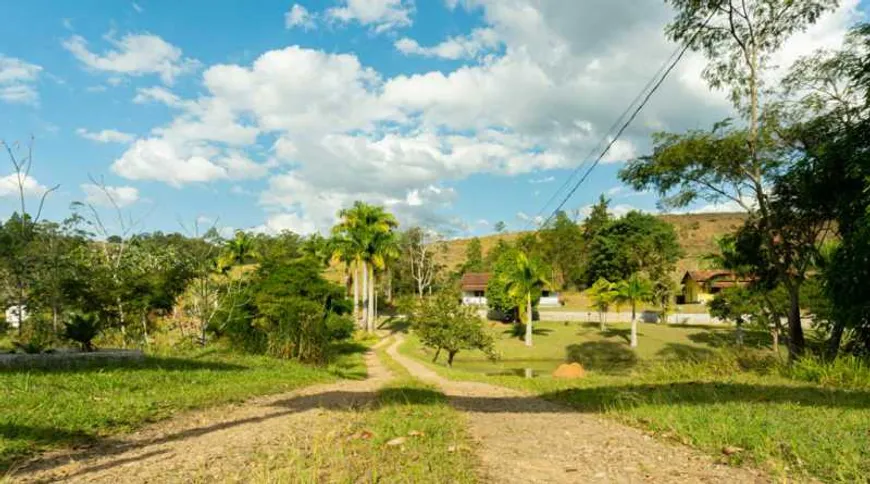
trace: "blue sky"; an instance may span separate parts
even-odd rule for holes
[[[4,27],[0,32],[0,138],[10,143],[35,138],[34,163],[28,187],[32,202],[45,187],[61,185],[48,199],[45,214],[54,220],[67,216],[71,201],[89,201],[111,220],[108,199],[93,183],[102,184],[140,230],[180,231],[181,224],[275,231],[287,229],[304,232],[328,229],[338,209],[360,199],[387,205],[407,225],[422,224],[456,235],[488,233],[500,219],[512,229],[529,228],[548,200],[673,49],[661,33],[671,14],[663,2],[524,0],[386,0],[168,2],[164,0],[52,2],[37,0],[4,4]],[[723,93],[710,91],[699,78],[704,59],[689,55],[612,152],[565,207],[579,214],[604,192],[618,213],[634,208],[655,211],[655,196],[621,188],[616,175],[624,160],[648,151],[650,132],[705,127],[731,113]],[[865,16],[867,2],[844,0],[840,8],[789,42],[777,60],[782,65],[819,47],[836,47],[848,27]],[[4,159],[0,165],[0,216],[7,217],[17,206],[7,180],[12,168]],[[728,206],[697,205],[693,211],[729,210]]]

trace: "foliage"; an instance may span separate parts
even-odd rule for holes
[[[631,323],[631,338],[630,343],[633,348],[638,346],[637,333],[637,319],[636,315],[638,303],[647,302],[653,299],[653,284],[646,278],[636,271],[626,280],[619,281],[616,285],[616,300],[630,305],[632,313]]]
[[[605,316],[613,302],[617,299],[618,293],[616,289],[615,284],[603,278],[599,278],[588,291],[588,295],[592,300],[594,307],[599,311],[600,325],[601,330],[604,331],[605,327]]]
[[[588,245],[588,259],[586,269],[586,280],[589,285],[602,278],[612,281],[626,279],[636,272],[643,271],[657,279],[668,276],[673,272],[676,262],[682,253],[675,230],[673,226],[651,215],[633,211],[601,228]]]
[[[91,313],[71,313],[68,317],[64,324],[64,336],[80,345],[82,351],[90,352],[95,350],[93,340],[97,337],[101,330],[101,324],[98,315]]]
[[[421,300],[411,317],[412,327],[423,344],[439,351],[443,350],[447,352],[448,358],[447,362],[451,367],[455,357],[460,351],[476,349],[480,350],[494,358],[492,337],[484,330],[483,323],[476,313],[474,308],[462,305],[459,299],[454,294],[445,291]],[[436,352],[435,358],[439,357]]]
[[[478,237],[474,237],[469,242],[466,248],[465,257],[465,261],[462,267],[462,273],[477,272],[486,272],[487,267],[484,261],[481,242]]]
[[[551,284],[547,278],[547,268],[537,259],[528,256],[526,252],[519,251],[514,259],[507,264],[504,272],[495,276],[501,278],[510,300],[522,302],[519,308],[519,323],[525,323],[525,341],[527,346],[532,346],[532,338],[533,332],[532,327],[534,318],[533,311],[533,295],[538,296],[544,287]]]
[[[581,272],[583,249],[583,231],[575,222],[568,217],[564,211],[559,211],[551,224],[540,230],[540,241],[542,252],[542,257],[553,269],[553,283],[563,288],[570,284],[577,285],[581,280]]]

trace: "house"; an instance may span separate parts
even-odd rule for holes
[[[746,286],[751,282],[751,278],[743,276],[739,276],[734,272],[726,270],[698,270],[696,271],[687,271],[683,277],[681,282],[682,286],[682,302],[687,304],[702,303],[706,303],[713,299],[715,295],[725,288],[738,286],[739,287]]]
[[[474,305],[487,306],[486,293],[486,288],[491,276],[491,273],[467,273],[462,276],[461,282],[462,302],[466,305]],[[558,293],[545,288],[538,304],[539,307],[554,307],[560,305]]]

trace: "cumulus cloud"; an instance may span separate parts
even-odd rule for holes
[[[423,47],[415,40],[405,37],[396,41],[394,45],[397,50],[406,55],[418,55],[426,57],[435,57],[452,60],[473,58],[490,51],[501,45],[498,36],[492,28],[479,28],[473,30],[469,35],[452,37],[434,46],[428,47]]]
[[[411,15],[413,11],[413,2],[409,0],[340,0],[340,5],[326,10],[327,18],[343,23],[357,22],[362,25],[371,27],[376,33],[380,33],[399,28],[406,27],[412,24]]]
[[[14,173],[0,177],[0,198],[5,197],[17,197],[19,194],[19,177]],[[47,188],[39,183],[36,179],[31,176],[21,177],[20,184],[23,189],[25,196],[40,196],[46,192]]]
[[[94,184],[82,184],[80,187],[85,194],[87,202],[97,206],[110,207],[116,206],[119,208],[123,208],[132,204],[139,200],[139,192],[137,188],[129,186],[106,186],[102,187]]]
[[[290,10],[285,13],[285,28],[301,28],[304,30],[311,30],[316,28],[313,16],[309,12],[305,7],[299,4],[294,4]]]
[[[37,104],[39,97],[35,85],[42,70],[41,66],[29,63],[17,58],[4,56],[0,53],[0,100],[9,103],[32,104]]]
[[[157,180],[177,186],[188,183],[270,176],[259,200],[272,221],[263,227],[294,227],[304,231],[328,229],[338,210],[358,199],[390,206],[405,222],[460,227],[462,223],[439,214],[457,197],[449,184],[479,173],[514,175],[575,166],[606,139],[607,128],[674,49],[661,32],[672,14],[664,4],[626,0],[607,1],[592,9],[582,3],[551,0],[465,0],[455,8],[479,8],[486,25],[477,35],[483,50],[468,46],[478,31],[426,47],[410,40],[397,42],[397,48],[411,54],[461,58],[479,56],[478,62],[451,70],[384,77],[352,54],[332,53],[295,46],[265,52],[249,64],[230,63],[214,65],[203,71],[200,95],[184,99],[162,87],[140,89],[133,101],[162,103],[174,108],[174,118],[131,146],[113,165],[113,171],[128,178]],[[603,162],[618,163],[647,151],[651,131],[702,126],[731,114],[722,93],[713,93],[698,80],[704,62],[690,55],[627,132],[610,150]],[[377,31],[410,24],[411,2],[349,0],[317,16],[341,22],[358,22]],[[614,211],[629,210],[628,205],[613,207]]]
[[[134,140],[135,136],[131,134],[112,129],[106,129],[96,132],[92,132],[84,128],[80,128],[75,131],[76,133],[83,138],[102,143],[128,143]]]
[[[152,34],[128,34],[119,39],[109,36],[105,38],[113,48],[101,54],[89,50],[88,43],[83,37],[76,35],[63,41],[62,46],[87,67],[93,70],[107,73],[133,76],[158,75],[165,84],[172,84],[176,77],[191,72],[197,68],[199,63],[192,59],[184,57],[181,49]]]

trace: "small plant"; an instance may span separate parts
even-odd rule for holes
[[[65,323],[64,336],[80,345],[82,351],[87,352],[91,352],[96,349],[93,344],[93,341],[100,332],[101,327],[98,315],[90,313],[71,313]]]
[[[39,354],[49,351],[56,342],[56,335],[51,329],[50,325],[44,320],[35,317],[30,320],[30,324],[26,325],[21,334],[12,343],[16,350],[28,354]]]

